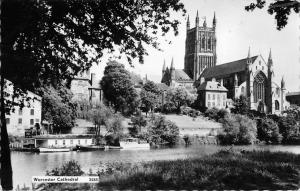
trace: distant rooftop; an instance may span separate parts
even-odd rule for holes
[[[205,82],[204,82],[200,85],[198,89],[200,90],[204,90],[208,91],[206,90],[215,91],[220,91],[224,92],[228,91],[227,89],[218,82],[216,81],[207,81]]]

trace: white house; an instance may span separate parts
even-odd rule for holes
[[[29,91],[27,91],[27,97],[32,99],[29,100],[24,102],[25,106],[22,109],[18,106],[14,106],[10,114],[6,114],[6,122],[7,126],[8,134],[22,136],[24,136],[25,132],[25,129],[29,129],[37,124],[41,127],[41,120],[42,102],[42,98],[39,96]],[[5,95],[5,99],[10,100],[12,100],[13,90],[13,85],[11,81],[6,80]],[[15,98],[14,101],[16,103],[20,103],[20,98]]]

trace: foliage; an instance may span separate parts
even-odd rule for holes
[[[164,113],[173,113],[177,111],[177,109],[174,103],[172,102],[168,102],[166,103],[161,107],[163,107],[162,110]]]
[[[159,101],[160,95],[160,91],[158,87],[155,83],[151,81],[147,81],[143,86],[140,94],[141,100],[141,107],[145,110],[146,114],[150,111],[153,111],[155,107],[159,104],[160,100]]]
[[[288,20],[288,17],[291,13],[293,10],[295,13],[299,13],[300,2],[295,0],[283,0],[279,1],[275,0],[274,3],[270,3],[268,7],[268,13],[272,15],[275,14],[275,18],[278,31],[279,30],[283,29],[287,24]],[[249,5],[244,8],[248,11],[252,11],[257,8],[261,9],[266,6],[266,1],[264,0],[256,0],[256,2]]]
[[[47,171],[46,174],[48,176],[80,176],[84,174],[84,173],[81,168],[77,161],[71,160],[73,161],[69,161],[62,165],[62,167],[53,169],[51,171]]]
[[[228,113],[229,112],[225,109],[218,109],[214,107],[213,108],[207,109],[204,114],[206,115],[204,116],[209,118],[210,119],[214,119],[212,120],[219,121],[220,119],[224,119]]]
[[[183,136],[183,140],[184,140],[186,146],[189,145],[191,145],[191,139],[190,135],[187,135],[187,134]]]
[[[168,100],[168,102],[174,104],[175,107],[178,113],[180,112],[180,107],[183,106],[189,106],[194,102],[195,98],[192,94],[191,94],[183,87],[174,87],[176,88],[172,88],[167,91],[166,100]]]
[[[150,121],[150,123],[148,127],[148,132],[149,138],[147,139],[151,142],[149,143],[158,144],[166,144],[173,145],[177,143],[179,136],[179,129],[177,125],[176,127],[176,124],[170,121],[165,119],[165,118],[166,117],[153,115]]]
[[[42,94],[42,118],[52,123],[54,128],[54,132],[66,132],[68,131],[74,126],[76,117],[76,104],[72,101],[72,97],[73,95],[69,89],[64,86],[60,85],[57,90],[53,86],[45,87],[40,89],[40,93]]]
[[[190,158],[177,160],[163,161],[155,161],[139,164],[127,164],[129,163],[118,164],[114,167],[109,167],[110,170],[103,172],[99,185],[99,189],[105,188],[107,189],[111,188],[121,190],[131,189],[134,190],[199,190],[296,190],[299,186],[300,156],[292,153],[261,151],[250,151],[245,153],[220,151],[217,153],[199,158]]]
[[[100,129],[101,125],[106,125],[108,124],[108,120],[113,117],[113,113],[111,109],[102,104],[97,107],[89,110],[88,113],[88,119],[94,123],[95,127],[95,134],[96,136],[100,136]]]
[[[283,138],[282,143],[287,144],[289,144],[295,141],[293,140],[296,139],[300,137],[300,125],[297,121],[293,115],[288,114],[287,116],[282,116],[279,120],[278,124],[280,133],[282,134]]]
[[[138,104],[138,99],[137,101],[138,96],[136,91],[134,88],[129,72],[125,69],[124,65],[119,63],[115,61],[110,61],[105,68],[104,73],[104,75],[101,82],[101,86],[103,90],[104,96],[109,103],[114,107],[115,111],[120,111],[124,114],[128,114],[133,113],[136,108]]]
[[[234,113],[243,115],[248,114],[250,109],[249,104],[248,98],[245,98],[247,97],[241,95],[240,97],[234,100],[233,106],[234,106],[231,110],[232,113]]]
[[[123,131],[123,120],[124,120],[122,116],[118,114],[114,114],[111,118],[107,119],[106,124],[106,129],[108,134],[111,134],[115,136],[119,136],[118,137],[122,135]]]
[[[242,145],[253,144],[256,140],[257,129],[256,126],[256,122],[246,116],[241,115],[237,114],[229,114],[222,120],[223,124],[223,132],[221,132],[218,136],[219,141],[220,140],[221,144],[233,144]]]
[[[279,128],[276,122],[273,120],[269,118],[265,118],[258,120],[257,127],[257,136],[260,141],[265,141],[266,143],[277,144],[281,143],[282,137],[282,136],[279,132]]]
[[[140,111],[136,116],[131,117],[131,121],[133,126],[128,130],[131,132],[129,132],[132,137],[136,137],[140,132],[141,134],[141,128],[146,126],[147,125],[147,121],[143,115],[142,115]]]

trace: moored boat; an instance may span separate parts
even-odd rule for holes
[[[70,150],[70,148],[47,148],[39,147],[41,148],[37,148],[38,152],[42,153],[55,152],[69,152]]]
[[[126,139],[125,139],[121,141],[120,140],[120,145],[121,149],[150,149],[150,144],[145,141],[140,140],[137,138],[128,138]]]
[[[92,151],[103,150],[106,148],[103,146],[92,145],[84,146],[80,145],[76,145],[76,150],[79,151]]]

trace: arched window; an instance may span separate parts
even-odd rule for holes
[[[211,38],[209,38],[208,41],[208,49],[212,49],[211,46]]]
[[[205,47],[205,37],[203,35],[202,39],[201,48],[204,49]]]
[[[244,85],[241,89],[241,94],[244,95],[245,95],[245,89]]]
[[[254,102],[257,103],[260,99],[260,101],[265,102],[265,87],[266,79],[265,75],[261,72],[259,72],[255,77],[254,79],[253,86]]]
[[[277,100],[275,100],[275,110],[279,110],[279,101]]]

